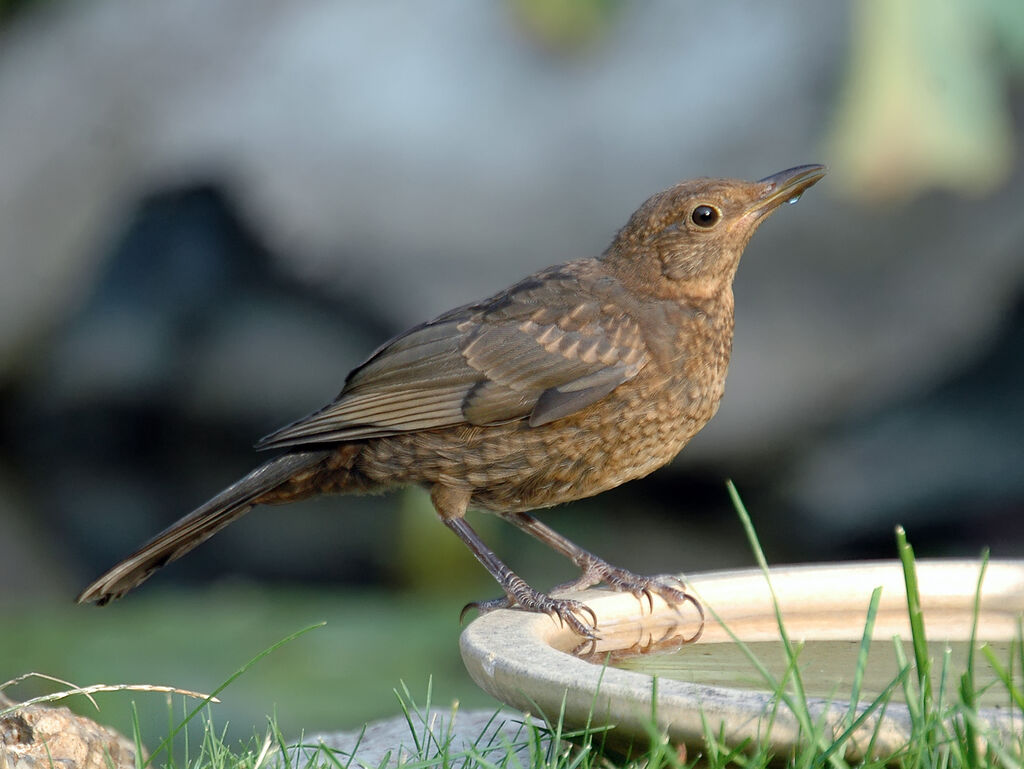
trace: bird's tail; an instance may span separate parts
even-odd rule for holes
[[[265,463],[156,536],[87,587],[77,598],[78,603],[94,602],[101,606],[120,597],[146,580],[154,571],[181,557],[247,512],[257,503],[265,500],[258,499],[312,469],[329,457],[333,451],[292,451]]]

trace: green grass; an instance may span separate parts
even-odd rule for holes
[[[302,693],[303,703],[290,702],[270,717],[243,715],[241,738],[223,722],[224,705],[149,695],[163,710],[163,723],[156,727],[139,716],[135,698],[126,705],[124,692],[110,695],[101,720],[125,710],[129,721],[120,729],[151,749],[150,765],[175,769],[224,769],[228,767],[355,767],[350,757],[319,746],[295,744],[303,730],[337,729],[395,711],[396,706],[406,717],[409,729],[407,767],[481,767],[485,769],[663,769],[784,766],[805,769],[892,765],[911,769],[975,769],[1020,767],[1024,748],[1024,652],[1020,637],[1011,645],[1008,659],[998,659],[986,645],[968,654],[965,670],[954,670],[948,657],[930,658],[918,594],[913,550],[899,529],[896,545],[904,570],[912,632],[910,639],[895,639],[900,671],[882,692],[863,703],[860,691],[879,599],[877,590],[870,603],[852,688],[850,708],[837,720],[827,724],[807,695],[801,678],[800,645],[792,642],[777,611],[778,631],[789,663],[782,675],[773,675],[750,651],[750,658],[774,693],[774,709],[762,720],[763,739],[735,746],[723,739],[720,725],[707,715],[700,755],[687,754],[658,730],[653,713],[646,746],[630,758],[606,750],[607,729],[600,724],[569,725],[560,716],[540,727],[527,724],[511,737],[481,737],[468,746],[454,740],[448,720],[426,729],[421,715],[439,701],[448,706],[457,690],[463,707],[489,702],[466,680],[428,683],[425,701],[419,705],[398,678],[413,681],[425,670],[435,670],[453,649],[453,621],[446,613],[413,598],[399,609],[349,600],[334,613],[325,610],[324,597],[293,596],[289,602],[263,603],[265,595],[231,593],[208,600],[209,610],[178,633],[167,627],[168,638],[130,636],[132,627],[144,634],[150,621],[142,607],[123,612],[125,637],[113,649],[109,626],[103,635],[104,653],[122,671],[107,680],[123,680],[130,661],[117,655],[135,644],[136,679],[203,689],[198,681],[223,680],[214,692],[227,702],[240,697],[266,714],[274,709],[245,685],[255,677],[261,692],[294,689]],[[875,740],[860,741],[860,758],[849,753],[855,733],[885,711],[895,691],[900,690],[912,717],[910,738],[891,755],[877,755]],[[222,646],[209,665],[227,672],[215,680],[207,670],[185,680],[152,675],[159,658],[196,641],[199,636],[216,635]],[[975,666],[982,658],[997,671],[1006,706],[1021,726],[1015,735],[993,735],[978,713]],[[389,680],[376,667],[354,700],[347,725],[336,713],[347,689],[343,677],[359,673],[368,642],[379,659],[380,644],[395,643],[397,657],[414,654],[409,666]],[[796,749],[775,756],[769,737],[777,712],[792,712],[801,730]],[[757,560],[771,586],[771,575],[747,512],[731,484],[730,491]],[[50,640],[57,648],[90,646],[61,637]],[[302,625],[303,620],[331,615],[325,627]],[[987,556],[981,557],[976,615]],[[278,662],[286,672],[281,680],[269,673]],[[181,616],[160,603],[160,616]],[[302,631],[280,634],[280,627],[290,624]],[[260,639],[277,632],[271,643],[260,647]],[[227,665],[228,660],[248,659],[242,667]],[[516,715],[495,713],[495,719],[514,719]],[[299,663],[303,658],[310,660],[305,675]],[[382,710],[376,702],[379,695],[387,703]],[[234,606],[226,620],[223,606]]]
[[[325,621],[325,626],[302,636],[260,661],[225,691],[212,712],[230,740],[247,738],[262,728],[268,713],[278,713],[277,721],[283,733],[357,728],[367,721],[396,713],[393,689],[405,680],[415,692],[432,676],[435,702],[461,701],[466,707],[493,707],[496,701],[475,687],[462,665],[457,646],[459,602],[456,598],[364,592],[272,589],[223,584],[209,589],[175,593],[151,589],[101,609],[70,604],[4,608],[0,628],[0,683],[28,671],[39,671],[82,686],[103,682],[163,684],[208,693],[247,660],[297,629]],[[147,743],[168,728],[167,708],[163,696],[116,693],[97,694],[100,713],[79,697],[66,702],[76,711],[131,734],[130,698],[136,700]],[[28,680],[6,692],[22,701],[53,689],[42,681]]]
[[[876,588],[870,601],[851,693],[849,710],[838,724],[830,725],[814,717],[800,677],[799,647],[789,639],[772,585],[770,572],[751,520],[732,482],[727,485],[755,556],[771,592],[779,632],[789,663],[785,676],[774,678],[751,652],[750,657],[774,692],[777,700],[794,714],[800,725],[801,747],[787,758],[787,765],[796,767],[847,766],[845,758],[851,748],[856,732],[886,710],[893,692],[901,687],[911,720],[911,733],[907,743],[890,755],[875,755],[877,728],[866,744],[851,752],[862,755],[858,765],[896,765],[909,768],[942,769],[995,767],[1018,768],[1024,755],[1024,710],[1020,694],[1024,683],[1024,632],[1019,623],[1017,639],[1011,643],[1002,683],[1006,689],[1005,702],[1014,712],[1017,733],[1009,736],[991,731],[979,714],[977,706],[978,692],[974,687],[975,655],[968,652],[966,669],[956,677],[949,664],[949,653],[944,656],[937,672],[929,655],[913,551],[901,526],[896,529],[896,545],[905,581],[913,660],[908,659],[899,637],[893,639],[900,671],[881,694],[861,705],[860,686],[864,676],[880,594]],[[988,551],[982,553],[975,596],[972,641],[974,646],[982,585],[988,560]],[[991,660],[996,658],[984,644],[981,651]],[[740,648],[750,648],[734,637]]]

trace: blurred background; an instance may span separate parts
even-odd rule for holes
[[[329,499],[255,511],[117,605],[100,610],[70,604],[77,591],[122,555],[260,462],[254,440],[334,398],[347,372],[390,335],[552,263],[598,254],[644,198],[686,177],[760,177],[800,163],[825,162],[831,175],[758,231],[736,280],[736,337],[727,394],[718,415],[672,465],[637,483],[545,514],[545,520],[616,564],[646,573],[742,567],[753,563],[723,483],[736,481],[773,563],[892,557],[892,526],[903,523],[920,556],[1024,556],[1024,5],[1017,0],[799,3],[554,0],[323,2],[5,0],[0,9],[0,681],[33,669],[87,683],[130,677],[208,690],[275,639],[322,618],[331,622],[245,678],[252,691],[223,705],[245,733],[279,702],[285,731],[348,726],[396,710],[391,688],[402,677],[415,692],[433,673],[441,698],[486,702],[458,666],[458,609],[497,592],[484,571],[436,519],[422,491]],[[472,519],[499,554],[538,588],[573,576],[567,564],[498,521]]]

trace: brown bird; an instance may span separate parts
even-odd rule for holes
[[[756,181],[701,179],[684,182],[651,197],[634,213],[602,256],[549,267],[482,301],[456,308],[387,342],[349,374],[340,395],[326,407],[260,440],[257,448],[285,450],[152,539],[81,592],[78,601],[105,604],[140,584],[160,567],[179,558],[258,504],[284,503],[323,493],[364,493],[404,484],[426,486],[439,516],[500,584],[507,598],[499,603],[555,616],[583,636],[595,637],[596,616],[580,602],[539,593],[510,570],[479,538],[463,517],[470,507],[492,511],[573,561],[583,573],[570,587],[581,588],[601,582],[649,599],[656,593],[672,604],[692,599],[679,584],[641,576],[613,566],[555,532],[527,511],[588,497],[646,475],[670,461],[715,413],[723,393],[733,334],[733,278],[743,250],[760,223],[783,202],[792,202],[826,174],[822,165],[804,165]]]

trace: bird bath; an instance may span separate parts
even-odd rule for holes
[[[703,633],[697,643],[688,643],[700,624],[696,610],[687,606],[678,613],[655,598],[653,612],[631,595],[599,589],[576,595],[597,613],[601,638],[596,643],[586,642],[545,615],[501,609],[480,617],[467,627],[461,637],[462,656],[472,677],[485,691],[513,706],[557,720],[563,707],[566,728],[615,724],[610,736],[613,745],[647,740],[652,715],[673,741],[701,749],[706,724],[729,745],[769,739],[776,751],[787,750],[800,740],[797,720],[786,707],[775,707],[775,696],[724,628],[752,647],[778,679],[785,669],[775,614],[766,580],[759,570],[693,574],[687,581],[709,611]],[[770,575],[790,640],[803,644],[798,661],[813,718],[824,718],[837,729],[849,712],[852,677],[872,591],[880,586],[882,591],[860,703],[863,708],[897,675],[887,658],[898,634],[911,661],[913,655],[902,567],[896,561],[777,568]],[[980,563],[960,560],[918,561],[916,567],[933,671],[941,668],[944,647],[952,647],[949,689],[955,690],[970,637]],[[1004,645],[1016,637],[1024,607],[1024,561],[993,561],[986,567],[976,641],[991,643],[1000,662],[1008,662]],[[874,734],[874,753],[882,756],[906,744],[910,733],[910,713],[895,689],[887,707],[866,719],[848,749],[851,756],[859,755]],[[1013,724],[1004,686],[1002,700],[980,702],[982,719],[1006,735],[1020,729],[1020,713]],[[979,654],[974,667],[980,684],[990,666]]]

